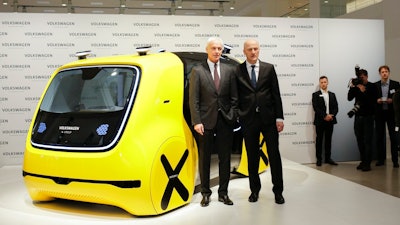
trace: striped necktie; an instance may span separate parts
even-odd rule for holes
[[[217,64],[218,63],[215,63],[214,70],[214,83],[217,90],[219,89],[220,78],[218,73]]]

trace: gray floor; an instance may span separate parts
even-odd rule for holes
[[[356,169],[359,163],[360,162],[339,162],[339,166],[332,166],[324,163],[321,167],[318,167],[314,164],[306,164],[310,167],[327,173],[362,185],[388,194],[396,197],[400,198],[400,178],[399,180],[400,168],[393,168],[393,165],[390,159],[388,159],[384,166],[375,166],[375,161],[371,165],[371,171],[365,172]],[[399,222],[400,225],[400,219]]]
[[[275,204],[271,190],[270,171],[262,172],[261,177],[263,185],[259,201],[255,203],[249,203],[247,199],[249,194],[247,178],[239,178],[231,180],[229,188],[229,195],[234,202],[234,206],[227,206],[217,201],[216,191],[218,187],[213,187],[212,201],[210,206],[204,208],[200,207],[201,194],[195,194],[190,204],[161,216],[149,217],[135,217],[116,207],[69,201],[59,201],[43,204],[33,204],[28,195],[23,184],[20,166],[9,166],[0,168],[0,212],[1,224],[10,225],[30,224],[51,225],[77,224],[81,225],[92,224],[140,224],[208,225],[251,224],[296,225],[338,225],[355,225],[359,224],[368,225],[398,225],[400,221],[399,211],[400,207],[399,189],[393,183],[399,183],[398,169],[394,170],[390,166],[379,168],[373,167],[372,171],[364,173],[355,169],[357,162],[349,163],[341,163],[336,167],[325,165],[315,170],[313,165],[303,165],[287,160],[283,160],[283,167],[285,187],[284,195],[286,200],[284,205]],[[356,183],[358,179],[365,183],[379,183],[389,194]],[[338,176],[341,174],[347,175],[345,179]],[[382,171],[381,175],[387,174],[383,176],[377,174]],[[397,192],[397,197],[393,196]]]

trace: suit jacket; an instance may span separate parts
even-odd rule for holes
[[[189,103],[192,125],[194,125],[202,123],[205,129],[213,129],[216,124],[219,110],[227,122],[233,125],[237,117],[237,103],[238,97],[235,76],[235,68],[224,64],[220,62],[220,81],[219,90],[216,89],[210,69],[206,61],[194,67],[193,68],[190,75],[189,92]]]
[[[241,122],[245,124],[253,119],[258,110],[264,124],[275,124],[277,118],[284,119],[282,103],[277,76],[273,65],[265,62],[259,61],[259,73],[256,88],[253,88],[248,71],[246,67],[246,61],[239,65],[237,76],[239,99],[239,114]]]
[[[392,98],[393,100],[393,94],[394,94],[396,90],[400,88],[400,86],[399,82],[392,80],[389,81],[389,89],[388,96],[382,96],[381,80],[378,81],[374,83],[377,89],[377,99],[381,98],[382,97]],[[383,109],[383,104],[377,104],[376,111],[377,116],[378,116],[382,115]],[[388,104],[388,108],[390,115],[393,115],[393,104]]]
[[[400,89],[398,89],[393,95],[393,107],[395,119],[395,125],[396,127],[400,127]]]
[[[314,119],[314,125],[320,125],[324,122],[324,118],[327,114],[326,113],[326,107],[324,99],[324,98],[320,89],[319,91],[313,93],[312,96],[312,103],[315,114]],[[329,114],[335,115],[331,123],[335,124],[337,123],[336,116],[338,112],[338,103],[335,94],[332,92],[328,91],[329,101]]]

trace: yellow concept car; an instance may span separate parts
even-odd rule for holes
[[[175,53],[161,52],[163,53],[114,56],[99,58],[87,58],[81,54],[80,60],[62,66],[53,73],[36,110],[27,138],[23,167],[23,173],[25,184],[33,201],[50,201],[58,198],[111,205],[119,207],[134,215],[155,215],[164,213],[182,206],[190,202],[194,192],[197,173],[197,147],[191,131],[187,123],[189,114],[187,104],[187,75],[193,65],[207,58],[204,54],[187,52]],[[223,63],[237,65],[237,61],[226,58]]]

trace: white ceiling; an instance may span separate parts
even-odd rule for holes
[[[167,15],[171,14],[178,15],[185,15],[208,16],[212,15],[219,16],[221,15],[226,16],[271,17],[289,16],[294,17],[308,17],[308,13],[304,8],[308,8],[309,0],[157,0],[84,0],[86,1],[78,0],[0,0],[3,2],[0,6],[0,12],[16,12],[39,13],[65,13],[96,14],[136,14],[159,15]],[[121,3],[125,4],[125,7],[121,7]],[[62,6],[62,3],[66,3],[66,6]],[[4,2],[9,3],[4,6]],[[181,3],[182,8],[178,8]],[[235,9],[230,9],[232,5]]]

